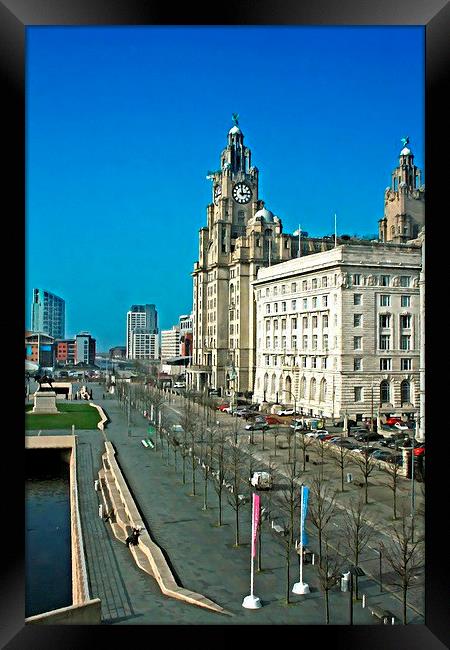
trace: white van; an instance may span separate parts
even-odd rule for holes
[[[257,489],[271,489],[273,486],[273,479],[272,475],[268,472],[264,471],[257,471],[253,473],[253,474],[250,480],[251,485]]]

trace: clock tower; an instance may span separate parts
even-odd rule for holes
[[[259,198],[258,169],[251,164],[251,151],[245,145],[237,114],[233,114],[233,125],[227,133],[227,146],[220,154],[220,169],[207,173],[207,178],[212,181],[211,202],[207,207],[207,225],[199,231],[199,257],[194,266],[193,277],[193,355],[192,364],[187,371],[189,386],[197,390],[213,388],[230,397],[253,391],[256,318],[252,282],[256,277],[259,268],[291,258],[297,238],[282,234],[281,220],[264,207],[264,202]]]

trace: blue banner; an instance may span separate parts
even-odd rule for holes
[[[304,547],[308,544],[308,540],[306,531],[305,527],[305,523],[307,512],[309,491],[309,487],[305,486],[302,486],[301,491],[301,516],[300,527],[301,543]]]

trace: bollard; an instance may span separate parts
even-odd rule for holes
[[[95,479],[94,486],[95,491],[98,491],[98,486],[99,482],[100,481],[96,480]]]
[[[364,593],[362,596],[362,608],[365,608],[366,604],[366,596]]]
[[[391,625],[394,625],[395,620],[393,616],[391,619]]]
[[[98,513],[100,518],[103,518],[103,504],[100,504],[99,506]]]
[[[316,564],[315,563],[315,555],[313,552],[312,557],[312,565]]]
[[[76,425],[72,424],[72,435],[74,435],[75,431],[75,426]]]

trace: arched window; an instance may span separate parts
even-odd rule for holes
[[[276,389],[276,377],[275,372],[272,376],[271,381],[271,394],[274,398],[275,395]]]
[[[305,398],[306,384],[306,379],[304,376],[301,378],[300,385],[300,398]]]
[[[315,400],[316,396],[316,379],[313,377],[310,382],[310,400]]]
[[[264,376],[264,392],[266,392],[268,388],[268,373],[266,372]]]
[[[383,380],[380,385],[380,399],[381,403],[390,403],[390,385],[388,381],[387,380]]]
[[[401,405],[407,404],[411,403],[411,386],[409,380],[405,380],[401,382]]]
[[[325,378],[321,379],[320,388],[319,401],[322,402],[326,401],[326,397],[327,383]]]
[[[292,381],[290,376],[288,375],[285,380],[285,395],[287,400],[293,400],[293,395],[292,397],[291,391]]]
[[[256,383],[257,389],[259,392],[260,386],[260,377],[258,377]]]

